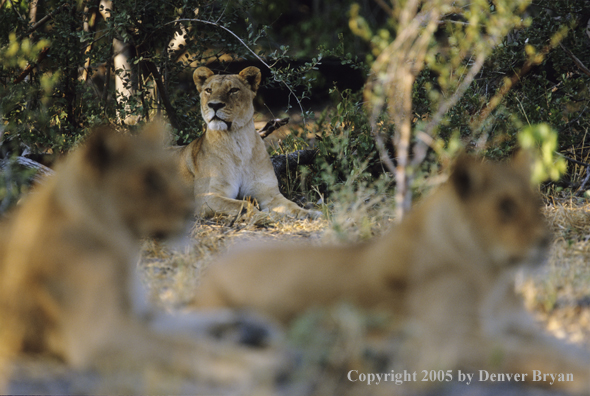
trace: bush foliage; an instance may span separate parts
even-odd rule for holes
[[[390,180],[392,171],[379,160],[385,155],[394,161],[398,158],[395,119],[386,109],[394,101],[383,96],[385,106],[377,117],[370,118],[362,93],[333,89],[325,110],[314,115],[301,102],[320,79],[331,79],[318,73],[318,67],[329,58],[362,70],[365,75],[401,32],[400,9],[413,2],[385,2],[363,1],[325,2],[254,0],[250,1],[176,0],[145,2],[119,0],[104,8],[110,2],[51,0],[38,2],[34,11],[29,1],[5,1],[0,9],[0,109],[2,117],[2,155],[64,153],[73,148],[93,125],[144,122],[162,113],[174,127],[176,142],[184,144],[198,136],[203,129],[197,98],[190,76],[199,61],[214,60],[225,62],[237,59],[261,60],[270,67],[270,77],[262,84],[286,88],[292,106],[311,122],[318,154],[314,166],[292,170],[285,182],[291,195],[304,194],[314,200],[328,197],[343,186],[367,185],[386,175]],[[444,113],[429,144],[425,163],[413,171],[418,178],[410,187],[416,189],[422,176],[437,170],[439,163],[459,148],[476,149],[493,158],[504,158],[512,152],[523,129],[542,144],[545,136],[556,136],[555,150],[577,161],[560,185],[577,188],[585,174],[585,163],[590,162],[586,141],[588,128],[590,41],[587,31],[590,3],[584,0],[558,0],[547,3],[523,2],[512,10],[498,9],[502,2],[474,2],[491,21],[509,11],[511,27],[491,48],[479,72],[455,104]],[[454,94],[474,60],[481,37],[490,36],[501,25],[474,19],[475,11],[469,7],[444,9],[446,1],[427,2],[444,8],[427,44],[425,63],[416,73],[411,95],[411,146],[417,142],[417,132],[429,122],[441,102]],[[308,141],[294,136],[282,141],[277,153],[308,147]],[[116,40],[128,50],[131,70],[113,69],[114,59],[121,51]],[[122,77],[130,93],[123,96],[115,90],[115,75]],[[185,38],[173,52],[169,47],[173,38]],[[465,39],[480,34],[465,48],[459,38]],[[375,135],[381,136],[386,145],[380,150]],[[551,155],[545,164],[549,169],[555,160]],[[415,12],[427,12],[426,2]],[[294,59],[299,66],[289,66]],[[533,131],[549,131],[547,135]]]

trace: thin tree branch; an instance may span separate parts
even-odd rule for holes
[[[51,18],[58,12],[70,6],[66,3],[63,3],[63,4],[59,6],[51,12],[41,19],[26,32],[20,35],[17,39],[18,40],[19,40],[35,31],[39,28],[41,27]]]
[[[145,66],[153,76],[157,86],[160,95],[165,108],[168,115],[168,118],[172,127],[180,131],[180,125],[176,116],[176,112],[170,101],[161,76],[156,65],[150,61],[144,61]]]
[[[542,62],[545,57],[553,47],[550,45],[546,45],[541,52],[541,56],[536,56],[527,60],[521,69],[510,78],[506,78],[503,85],[495,95],[491,99],[486,107],[481,111],[480,115],[477,119],[471,126],[472,130],[478,129],[483,122],[500,103],[504,97],[511,89],[515,85],[520,81],[520,79],[530,71],[532,67]]]
[[[386,12],[391,16],[393,16],[393,10],[385,1],[381,0],[375,0],[376,3]]]
[[[46,58],[47,55],[50,49],[50,47],[45,47],[40,53],[38,56],[37,61],[34,63],[29,64],[23,71],[23,72],[13,80],[13,84],[16,84],[24,80],[41,61]]]
[[[20,35],[16,40],[20,40],[25,37],[29,35],[39,28],[43,26],[49,19],[59,11],[68,7],[68,3],[64,3],[55,9],[40,20],[35,24],[26,32]],[[24,80],[32,71],[47,55],[49,51],[50,47],[45,47],[40,53],[36,62],[28,65],[19,76],[14,79],[13,83],[15,84],[20,82]]]
[[[560,46],[566,53],[574,62],[583,73],[589,76],[590,76],[590,69],[587,68],[574,54],[561,43],[559,43]]]
[[[372,124],[371,128],[372,134],[374,138],[379,155],[380,160],[391,174],[395,174],[396,167],[395,165],[389,156],[387,149],[383,140],[380,132],[378,132],[376,126]]]
[[[214,26],[222,29],[231,34],[235,38],[256,58],[267,68],[272,71],[271,67],[237,35],[232,31],[224,26],[214,22],[198,19],[182,18],[184,19],[178,19],[164,24],[163,26],[174,23],[179,22],[187,21],[188,22],[195,22]],[[305,113],[302,106],[301,102],[290,86],[285,82],[281,79],[276,80],[276,76],[273,75],[273,78],[278,82],[284,85],[295,98],[298,104],[301,111],[302,115]],[[303,116],[303,122],[305,122],[305,117]]]
[[[16,12],[17,17],[19,17],[22,21],[26,22],[25,18],[18,12],[18,8],[16,7],[15,6],[13,1],[11,0],[9,0],[11,5],[11,9],[12,9],[15,14]]]
[[[432,138],[435,128],[439,125],[443,118],[448,112],[462,97],[471,84],[474,79],[483,66],[486,56],[485,52],[481,50],[478,54],[474,63],[465,77],[457,89],[450,98],[443,103],[439,107],[437,111],[428,124],[422,132],[427,136]],[[421,164],[425,157],[427,152],[428,142],[426,142],[424,138],[419,138],[413,150],[414,154],[411,164],[411,166],[415,167]]]
[[[590,164],[571,158],[561,153],[557,152],[554,153],[568,161],[576,164],[579,165],[587,167],[590,167]]]

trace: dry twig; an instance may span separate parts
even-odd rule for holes
[[[590,69],[587,68],[574,54],[561,43],[559,43],[560,46],[566,53],[574,62],[579,69],[585,74],[589,76],[590,76]]]

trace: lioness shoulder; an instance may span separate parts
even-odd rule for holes
[[[224,306],[253,309],[287,322],[309,307],[347,300],[369,309],[385,309],[402,315],[409,334],[405,342],[400,364],[405,369],[419,370],[468,368],[530,373],[528,379],[532,381],[532,370],[575,373],[578,382],[563,385],[577,391],[585,388],[584,378],[590,367],[590,357],[587,352],[575,350],[546,335],[536,326],[514,290],[513,271],[526,263],[537,265],[544,261],[549,237],[540,209],[540,199],[530,184],[529,164],[524,155],[508,163],[487,162],[464,155],[457,160],[448,181],[407,215],[401,223],[383,236],[368,244],[348,246],[313,246],[290,245],[230,253],[209,267],[196,291],[195,304],[202,307]]]
[[[180,150],[179,160],[181,173],[186,182],[193,185],[198,215],[209,216],[218,213],[235,215],[244,210],[257,215],[258,209],[245,198],[252,198],[256,200],[261,210],[293,217],[319,217],[321,212],[303,209],[287,199],[280,193],[277,180],[269,157],[262,139],[256,131],[254,125],[254,110],[253,101],[261,81],[261,73],[257,67],[247,67],[238,74],[226,75],[216,75],[206,67],[198,67],[193,76],[195,84],[200,94],[201,113],[207,125],[207,129],[203,136]]]

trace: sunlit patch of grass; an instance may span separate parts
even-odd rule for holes
[[[545,208],[544,213],[555,238],[550,251],[549,261],[546,267],[538,273],[532,276],[525,288],[525,298],[528,307],[535,311],[550,332],[560,338],[564,338],[577,343],[582,343],[590,347],[590,205],[587,201],[571,198],[559,199],[553,198],[550,205]]]
[[[185,240],[183,246],[171,246],[158,243],[152,240],[147,240],[143,243],[141,266],[145,280],[151,292],[153,301],[159,305],[167,307],[181,307],[191,300],[202,274],[213,259],[230,247],[238,243],[245,244],[253,241],[306,240],[319,240],[327,225],[327,220],[314,220],[281,219],[269,217],[267,221],[255,223],[246,218],[238,220],[224,216],[217,216],[213,219],[197,220],[191,232],[190,237]]]

